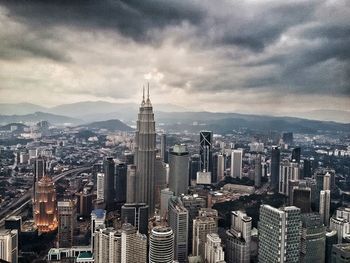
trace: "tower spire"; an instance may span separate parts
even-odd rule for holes
[[[145,103],[145,88],[143,84],[143,95],[141,104],[144,105]]]
[[[150,98],[149,91],[149,81],[148,83],[148,87],[147,92],[148,92],[147,96],[147,100],[151,99]]]

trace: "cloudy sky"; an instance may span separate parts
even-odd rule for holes
[[[114,102],[139,102],[143,83],[150,82],[153,103],[169,103],[195,110],[203,110],[233,112],[286,114],[296,111],[302,112],[317,109],[350,110],[350,4],[348,0],[293,0],[289,1],[271,0],[221,0],[162,0],[127,0],[123,1],[111,0],[0,0],[0,103],[28,102],[46,106],[89,100],[104,100]]]

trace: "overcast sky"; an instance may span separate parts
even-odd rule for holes
[[[294,111],[307,111],[317,109],[329,109],[350,110],[350,2],[346,0],[293,0],[289,1],[273,0],[266,1],[256,0],[188,0],[164,1],[128,0],[123,1],[111,0],[21,0],[0,0],[0,103],[28,102],[46,106],[89,100],[103,100],[115,102],[140,102],[142,85],[150,81],[152,101],[155,106],[159,103],[169,103],[196,110],[225,111],[255,113],[272,113],[287,114]]]

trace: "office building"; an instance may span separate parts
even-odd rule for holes
[[[323,180],[323,190],[331,190],[331,176],[329,172],[328,172],[324,175]]]
[[[189,214],[187,210],[184,206],[180,198],[178,197],[172,197],[169,199],[168,216],[168,223],[172,230],[174,234],[174,259],[180,263],[184,263],[187,261],[188,251],[188,228]]]
[[[96,197],[96,195],[94,194],[86,188],[84,188],[82,192],[76,193],[77,199],[77,214],[86,217],[90,216],[90,215],[92,211],[92,207],[93,201]]]
[[[350,221],[349,221],[345,218],[341,217],[337,217],[337,215],[331,217],[330,220],[329,228],[332,230],[336,230],[337,232],[338,239],[338,243],[340,243],[344,242],[344,239],[348,237],[350,237]]]
[[[255,159],[255,166],[254,183],[255,187],[259,188],[261,186],[262,174],[262,165],[261,154],[258,154]]]
[[[301,158],[301,148],[299,147],[297,147],[293,149],[292,152],[291,161],[294,162],[298,163],[299,165]]]
[[[5,219],[5,229],[10,230],[17,230],[19,234],[21,231],[22,221],[22,217],[20,216],[12,216],[10,217]]]
[[[175,194],[168,188],[164,188],[166,189],[161,190],[161,195],[160,210],[160,214],[161,218],[166,218],[168,213],[168,207],[169,199]]]
[[[98,228],[105,228],[106,212],[106,210],[100,209],[96,209],[91,212],[91,222],[90,226],[91,232],[91,246],[93,250],[94,248],[94,244],[95,244],[94,240],[95,236],[95,233]]]
[[[239,149],[237,150],[233,150],[231,153],[231,177],[238,178],[242,179],[242,164],[243,150]]]
[[[149,88],[146,102],[144,95],[139,111],[135,136],[135,161],[136,167],[135,190],[135,203],[146,203],[149,207],[149,213],[150,215],[154,213],[155,203],[154,201],[155,173],[156,145],[156,139],[154,115],[152,106],[149,95]]]
[[[126,194],[127,188],[127,167],[126,163],[119,163],[115,165],[115,171],[114,190],[114,194],[115,202],[120,205],[120,204],[124,204],[126,202],[126,198],[127,192]]]
[[[97,190],[96,194],[97,196],[97,200],[103,200],[104,202],[104,195],[105,197],[104,193],[105,189],[104,191],[104,183],[105,185],[104,180],[105,180],[104,177],[105,177],[104,173],[97,173]]]
[[[155,195],[154,199],[155,205],[158,209],[160,207],[161,197],[161,191],[167,187],[166,176],[166,165],[162,160],[160,157],[156,157],[155,166]]]
[[[333,245],[338,244],[338,240],[337,231],[335,230],[328,231],[327,229],[326,236],[326,245],[325,262],[327,263],[331,263],[332,261],[332,251]]]
[[[194,154],[192,155],[191,155],[189,163],[190,177],[190,184],[193,180],[195,182],[197,178],[197,172],[200,171],[200,166],[201,164],[200,159],[200,155],[198,154]]]
[[[76,221],[76,207],[74,202],[70,200],[66,200],[68,201],[60,201],[57,203],[58,215],[58,246],[61,248],[68,248],[73,246],[73,239],[74,229]]]
[[[189,154],[185,145],[175,145],[172,149],[169,154],[169,189],[174,192],[175,195],[178,196],[182,194],[187,194],[188,189],[189,175]]]
[[[326,233],[325,226],[321,223],[321,219],[319,213],[306,213],[301,215],[302,225],[301,241],[300,250],[300,262],[304,263],[313,262],[325,262]]]
[[[282,134],[282,138],[283,142],[289,145],[292,145],[293,143],[293,133],[291,132],[285,132]]]
[[[146,235],[139,233],[134,226],[128,223],[124,223],[122,227],[121,232],[122,232],[121,237],[122,240],[121,245],[121,263],[143,263],[147,262],[147,239]]]
[[[277,146],[273,146],[272,149],[271,156],[271,160],[270,179],[270,185],[272,191],[277,192],[279,191],[279,180],[280,162],[280,151],[278,147]]]
[[[197,173],[196,184],[199,185],[210,185],[211,183],[211,172],[204,172],[198,171]]]
[[[124,223],[129,223],[135,227],[142,234],[148,235],[148,224],[149,206],[144,203],[127,203],[122,206],[121,211],[121,221]]]
[[[260,217],[258,225],[259,237],[259,242],[258,259],[260,263],[281,262],[299,262],[301,225],[300,214],[300,209],[293,206],[286,207],[278,209],[268,205],[262,205],[260,208]]]
[[[54,183],[50,177],[45,175],[36,183],[36,188],[34,208],[34,217],[35,223],[40,233],[54,231],[57,227],[57,210],[56,193]]]
[[[160,152],[160,156],[162,160],[162,161],[167,163],[168,159],[167,161],[167,139],[166,134],[161,134],[161,141]]]
[[[18,231],[16,230],[0,230],[0,261],[2,260],[6,262],[15,263],[19,262],[18,261]]]
[[[220,154],[217,155],[217,180],[215,181],[219,182],[223,180],[224,180],[225,176],[226,164],[226,157],[225,155],[220,153]]]
[[[279,193],[284,195],[289,196],[289,187],[290,181],[298,181],[300,176],[299,171],[299,164],[294,162],[284,161],[283,161],[280,166],[279,177]]]
[[[212,131],[200,131],[200,170],[202,171],[211,172],[212,170],[212,149],[213,135]]]
[[[217,225],[217,221],[218,215],[216,210],[212,209],[200,209],[199,212],[199,216],[194,220],[193,221],[193,239],[192,252],[194,256],[200,256],[203,260],[205,257],[205,248],[206,238],[207,234],[216,233],[217,233],[218,230]]]
[[[350,243],[346,243],[348,244],[339,244],[333,245],[332,252],[332,263],[349,263],[350,261]]]
[[[174,258],[174,237],[173,230],[169,227],[157,226],[159,227],[154,227],[151,232],[150,238],[149,249],[149,263],[172,263]]]
[[[294,187],[293,186],[292,195],[290,198],[291,200],[290,204],[297,207],[301,209],[301,213],[310,213],[311,211],[311,188],[307,187],[298,186]]]
[[[231,229],[226,231],[226,241],[225,260],[229,263],[234,262],[249,263],[250,261],[251,232],[252,224],[252,218],[247,216],[246,213],[239,211],[231,211]]]
[[[323,190],[321,191],[320,192],[320,199],[319,212],[321,216],[321,222],[326,226],[330,225],[329,224],[330,212],[330,190]]]
[[[126,202],[129,203],[134,203],[135,201],[135,190],[136,170],[136,166],[134,165],[128,165],[127,168],[127,193]]]
[[[94,257],[95,263],[107,263],[105,262],[121,263],[121,246],[122,241],[121,236],[121,231],[117,231],[112,228],[98,228],[95,232]]]
[[[115,186],[114,182],[115,174],[115,163],[112,157],[109,157],[104,160],[103,164],[104,168],[104,201],[107,210],[113,210],[114,206],[115,192],[114,188]]]
[[[224,253],[223,248],[221,245],[221,240],[218,234],[214,233],[209,233],[211,234],[207,234],[207,237],[205,245],[205,262],[210,263],[216,263],[223,262],[224,260]]]

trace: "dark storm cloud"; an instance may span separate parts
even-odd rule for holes
[[[350,10],[347,1],[315,0],[278,1],[184,0],[171,1],[163,0],[127,0],[123,1],[111,0],[22,0],[4,1],[0,0],[0,6],[5,7],[8,19],[25,27],[18,35],[0,27],[0,34],[5,31],[6,41],[0,42],[0,60],[20,59],[34,57],[41,57],[61,63],[76,63],[74,55],[84,47],[84,42],[76,46],[69,38],[80,40],[69,34],[97,33],[106,35],[111,32],[131,42],[135,49],[149,47],[155,52],[150,55],[155,62],[151,66],[157,69],[160,79],[160,85],[170,88],[180,89],[189,93],[201,91],[208,94],[212,93],[264,91],[277,97],[292,93],[301,96],[311,94],[322,94],[341,97],[350,95],[350,47]],[[115,61],[110,61],[107,53],[97,57],[99,63],[106,67],[116,63],[123,70],[129,67],[137,72],[137,79],[144,74],[145,68],[137,69],[126,57],[122,67]],[[183,60],[172,54],[157,54],[168,45],[171,53],[183,48],[186,54]],[[106,88],[95,91],[94,95],[114,96],[115,92]],[[91,52],[99,43],[92,41],[86,43],[87,52]],[[128,72],[124,72],[115,79],[123,78],[132,79]],[[111,76],[118,74],[114,71],[105,76],[108,84]],[[68,28],[71,32],[67,34],[60,32],[60,28]],[[106,72],[102,66],[97,72]],[[101,83],[96,73],[96,83]],[[129,57],[130,50],[124,50]],[[107,48],[116,44],[112,42]],[[127,44],[122,48],[129,49]],[[118,53],[117,58],[124,55]],[[123,41],[119,37],[116,41]]]

